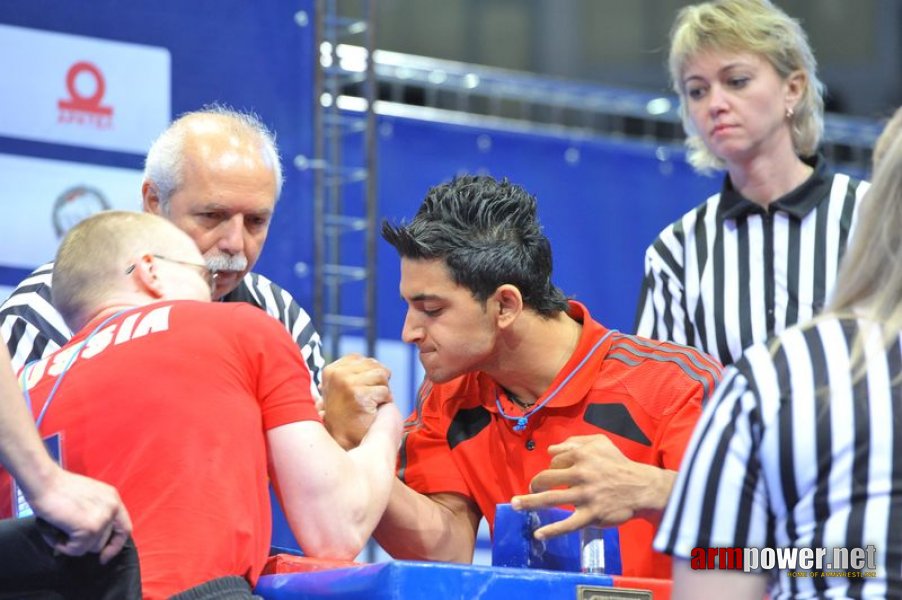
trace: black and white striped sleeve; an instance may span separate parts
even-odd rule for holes
[[[14,371],[18,371],[25,364],[43,357],[56,350],[67,342],[72,334],[62,317],[51,303],[51,292],[53,263],[48,263],[39,267],[20,283],[0,307],[0,334],[7,346]]]
[[[678,221],[665,228],[654,242],[646,250],[644,262],[644,275],[634,329],[638,336],[690,345],[695,345],[691,319],[688,313],[684,287],[686,277],[684,260],[687,240],[684,234],[687,228],[692,228],[696,217],[696,211],[690,211]]]
[[[305,363],[311,374],[311,392],[314,398],[320,398],[319,387],[322,381],[322,370],[325,365],[320,337],[309,315],[294,299],[289,292],[257,273],[249,273],[244,281],[252,298],[253,302],[282,323],[298,345]]]
[[[875,548],[873,574],[865,577],[794,578],[791,569],[775,569],[771,597],[887,597],[887,591],[902,589],[902,532],[898,526],[902,519],[902,448],[900,399],[902,395],[902,343],[897,330],[889,340],[884,338],[888,326],[827,316],[808,325],[787,329],[771,347],[761,344],[751,347],[727,374],[700,419],[688,447],[654,543],[656,549],[683,558],[692,558],[694,548]],[[861,352],[860,367],[851,357]]]

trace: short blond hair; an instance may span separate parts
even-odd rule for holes
[[[817,76],[817,64],[806,35],[798,22],[767,0],[716,0],[685,7],[679,11],[670,35],[671,43],[668,64],[673,87],[681,101],[680,110],[683,124],[688,136],[686,142],[689,162],[701,173],[724,169],[725,163],[706,147],[691,123],[686,106],[685,91],[682,84],[683,73],[687,63],[698,54],[709,51],[736,53],[749,52],[760,56],[771,64],[781,78],[786,79],[795,71],[803,71],[806,76],[805,89],[791,116],[791,137],[796,154],[805,158],[816,153],[823,133],[824,86]]]
[[[54,264],[51,293],[53,304],[73,331],[79,329],[92,318],[108,295],[126,282],[127,261],[141,254],[149,253],[169,254],[177,246],[188,244],[196,251],[196,247],[187,235],[165,219],[148,213],[121,211],[102,211],[83,220],[69,231],[60,244]]]

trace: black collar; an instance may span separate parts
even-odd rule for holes
[[[813,167],[814,171],[809,178],[798,187],[782,197],[771,203],[768,210],[747,199],[734,189],[729,174],[725,177],[717,213],[718,220],[736,219],[746,216],[771,213],[780,210],[800,219],[804,217],[829,196],[829,191],[831,183],[825,160],[820,154],[807,159],[803,159],[805,163]]]

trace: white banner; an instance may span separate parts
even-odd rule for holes
[[[145,154],[154,138],[169,124],[171,112],[171,61],[168,49],[4,25],[0,27],[0,135],[10,137],[141,154]]]
[[[141,210],[141,189],[142,172],[138,170],[96,166],[86,164],[0,154],[0,265],[31,269],[53,258],[61,237],[72,226],[89,215],[104,209]]]

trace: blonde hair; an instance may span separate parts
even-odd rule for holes
[[[886,150],[875,170],[874,178],[861,207],[853,240],[843,259],[837,278],[837,285],[826,311],[835,315],[860,317],[880,325],[885,346],[889,345],[902,328],[902,135],[897,134],[886,140]],[[861,333],[853,346],[852,362],[859,378],[867,367],[863,363],[863,341]]]
[[[700,53],[710,51],[735,53],[748,52],[761,56],[771,64],[781,78],[786,79],[795,71],[804,71],[807,81],[804,91],[791,116],[791,137],[796,154],[803,157],[816,153],[823,132],[824,86],[817,76],[817,64],[805,33],[797,21],[767,0],[717,0],[685,7],[679,11],[670,35],[669,71],[673,87],[681,101],[680,112],[687,135],[688,160],[697,171],[705,173],[725,169],[725,163],[707,148],[695,130],[687,111],[685,92],[681,83],[687,62]]]
[[[872,164],[875,170],[882,160],[892,142],[902,134],[902,105],[896,109],[896,111],[888,121],[874,145],[872,156]]]
[[[57,253],[54,265],[51,291],[53,304],[73,331],[77,330],[91,319],[111,292],[126,281],[127,261],[140,254],[151,253],[170,254],[174,245],[185,243],[185,248],[196,248],[190,238],[166,219],[147,213],[120,211],[103,211],[87,218],[71,229],[63,239]]]

